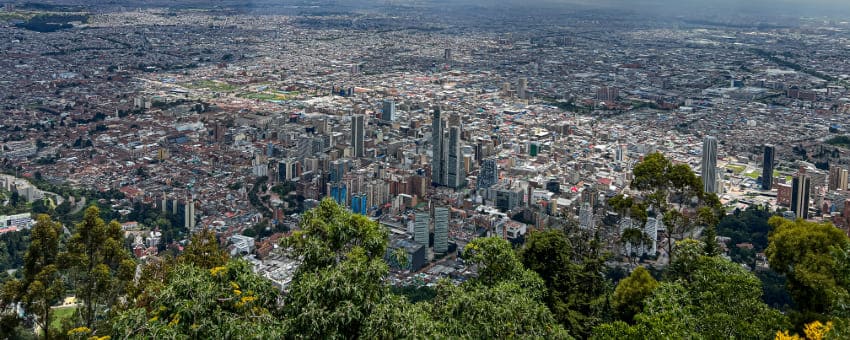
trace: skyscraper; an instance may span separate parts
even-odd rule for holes
[[[432,122],[432,162],[431,166],[432,172],[432,183],[436,185],[446,185],[446,161],[443,156],[444,156],[445,147],[443,141],[443,126],[440,109],[436,108],[433,113]]]
[[[194,204],[194,200],[188,200],[185,207],[184,212],[184,225],[187,229],[191,230],[195,228],[196,224],[195,208]]]
[[[518,79],[517,92],[517,97],[521,99],[526,99],[527,91],[527,78],[523,77],[522,77]]]
[[[434,212],[435,227],[434,234],[434,253],[446,253],[448,250],[448,233],[449,213],[449,209],[444,207],[435,207]]]
[[[615,161],[620,162],[621,162],[625,161],[627,149],[625,144],[618,144],[615,150]]]
[[[364,142],[365,130],[364,123],[365,117],[362,115],[358,114],[352,116],[351,126],[352,134],[352,145],[354,153],[354,157],[364,157],[365,153],[364,148]]]
[[[430,216],[429,212],[416,212],[415,216],[414,229],[414,240],[415,242],[423,245],[427,248],[429,244],[429,234]]]
[[[771,190],[772,186],[773,178],[774,161],[775,153],[775,146],[768,144],[764,146],[764,153],[762,177],[762,181],[761,188],[764,190]]]
[[[805,172],[805,169],[801,168],[797,175],[792,182],[792,192],[791,209],[797,218],[808,219],[809,216],[808,211],[810,187],[810,179]]]
[[[381,118],[383,121],[390,122],[394,120],[395,116],[395,105],[394,101],[387,99],[389,100],[384,100],[382,106],[382,114]]]
[[[706,136],[703,141],[703,150],[701,168],[701,175],[704,187],[704,191],[707,193],[716,193],[716,173],[717,151],[717,138],[710,136]]]
[[[590,203],[586,202],[581,205],[579,215],[580,223],[580,227],[586,230],[595,228],[595,223],[594,219],[593,210]]]
[[[477,189],[484,189],[488,188],[497,183],[498,179],[498,166],[496,160],[492,158],[488,158],[483,160],[477,181]]]
[[[597,100],[602,101],[616,101],[619,96],[619,89],[616,87],[601,87],[597,89]]]
[[[846,190],[848,183],[848,170],[844,168],[835,165],[831,165],[829,170],[828,187],[829,191],[838,190]]]
[[[462,187],[465,181],[465,170],[463,166],[463,157],[461,153],[461,128],[458,126],[453,126],[449,128],[448,150],[447,175],[447,181],[446,185],[453,188],[458,188]]]

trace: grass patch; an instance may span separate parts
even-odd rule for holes
[[[726,166],[727,169],[732,170],[735,174],[739,174],[745,170],[746,168],[745,166],[741,165],[734,165],[730,164]]]
[[[846,148],[850,148],[850,136],[845,136],[841,135],[843,136],[836,136],[829,139],[824,142],[827,144],[841,147]]]
[[[757,179],[760,175],[760,173],[756,171],[754,171],[746,174],[746,176],[753,179]]]
[[[26,14],[18,12],[0,12],[0,21],[21,20],[28,20],[34,16],[33,14]]]
[[[224,82],[212,80],[199,80],[195,81],[181,84],[185,87],[192,89],[207,89],[212,91],[221,92],[228,92],[236,90],[238,87],[234,85]]]
[[[288,93],[270,92],[253,92],[249,93],[243,93],[236,96],[247,99],[264,100],[285,101],[293,99],[298,94],[293,92]]]
[[[62,321],[69,318],[73,316],[77,308],[76,306],[72,306],[66,307],[53,308],[52,315],[50,324],[50,328],[56,330],[60,330],[62,326]]]

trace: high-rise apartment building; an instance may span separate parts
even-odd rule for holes
[[[597,90],[597,94],[596,96],[598,101],[616,101],[619,96],[619,89],[616,87],[601,87]]]
[[[791,209],[797,218],[808,219],[809,216],[808,209],[810,197],[810,188],[811,182],[805,171],[802,167],[792,182],[792,188]]]
[[[434,210],[434,219],[435,223],[434,234],[434,252],[444,254],[448,251],[448,235],[449,213],[449,209],[444,207],[436,207]]]
[[[382,113],[381,118],[382,120],[387,122],[391,122],[394,120],[395,116],[395,102],[391,100],[384,100],[382,104]]]
[[[354,157],[364,157],[365,153],[364,147],[365,129],[364,122],[365,124],[365,119],[364,115],[357,114],[352,116],[351,126],[352,142],[351,144],[353,149]]]
[[[526,99],[527,93],[527,78],[523,77],[522,77],[518,79],[517,92],[517,97],[521,99]]]
[[[415,242],[423,245],[427,248],[429,244],[429,240],[430,212],[416,212],[415,216],[414,227],[414,240]]]
[[[447,177],[447,181],[446,185],[453,188],[461,188],[465,182],[465,172],[461,147],[461,128],[458,126],[453,126],[449,128],[448,148]]]
[[[585,201],[581,206],[579,214],[580,226],[582,229],[589,230],[595,228],[595,222],[594,218],[593,209],[589,203]]]
[[[832,165],[829,170],[828,187],[829,191],[838,190],[846,190],[848,183],[848,170],[844,168],[838,166]]]
[[[497,183],[498,179],[498,166],[496,160],[493,158],[489,158],[482,161],[481,166],[477,180],[477,189],[485,189],[489,188]]]
[[[436,185],[444,185],[447,183],[446,178],[446,160],[444,157],[445,146],[443,142],[443,124],[440,109],[436,108],[433,113],[432,122],[432,162],[431,166],[432,174],[432,183]]]
[[[703,150],[701,166],[701,175],[705,193],[717,193],[717,186],[716,167],[717,159],[717,138],[710,136],[706,136],[703,140]]]
[[[775,157],[775,147],[769,144],[764,146],[763,164],[762,173],[762,179],[761,188],[764,190],[771,190],[773,181],[773,173]]]

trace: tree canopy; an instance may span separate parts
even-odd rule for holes
[[[682,270],[673,271],[669,280],[661,283],[644,299],[642,311],[634,315],[634,325],[621,321],[601,325],[594,330],[593,337],[600,339],[615,338],[638,339],[670,338],[709,339],[729,338],[760,339],[771,338],[778,331],[789,325],[787,318],[776,310],[770,308],[760,300],[761,283],[754,275],[737,264],[718,256],[705,256],[703,242],[687,239],[685,245],[681,246],[676,266]],[[635,286],[632,281],[621,285]]]
[[[829,223],[819,223],[800,220],[793,221],[776,216],[769,220],[772,230],[769,237],[769,245],[766,252],[771,268],[778,272],[787,276],[787,288],[800,312],[804,314],[799,322],[808,322],[819,319],[824,319],[826,315],[846,312],[848,308],[850,285],[850,275],[848,275],[846,255],[850,246],[850,239],[840,230]]]
[[[559,229],[530,233],[525,245],[519,250],[519,256],[524,266],[538,274],[545,282],[544,301],[552,311],[558,321],[574,335],[586,337],[594,325],[601,321],[601,311],[605,294],[610,285],[602,273],[604,257],[600,255],[595,240],[588,240],[577,237],[572,239]]]

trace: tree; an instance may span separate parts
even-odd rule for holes
[[[325,199],[315,208],[305,213],[301,222],[301,229],[282,241],[283,245],[291,247],[292,256],[303,259],[286,298],[284,311],[288,319],[288,326],[294,333],[306,338],[358,337],[365,321],[390,292],[382,280],[389,270],[383,259],[386,250],[388,235],[386,230],[364,216],[352,213],[329,199]]]
[[[190,263],[200,268],[207,269],[222,266],[227,262],[228,256],[221,248],[214,232],[208,229],[205,229],[192,236],[189,243],[186,247],[183,254],[180,258],[180,260]]]
[[[699,308],[698,317],[701,323],[700,332],[710,338],[732,338],[751,339],[768,337],[789,324],[787,318],[778,311],[770,308],[761,301],[762,290],[760,281],[754,275],[737,264],[720,257],[701,256],[694,266],[695,270],[684,283],[690,294],[691,303]]]
[[[37,222],[33,227],[31,233],[31,243],[24,258],[23,277],[21,281],[14,280],[7,283],[4,289],[4,294],[9,294],[9,300],[21,302],[27,312],[35,315],[35,321],[43,331],[44,338],[48,339],[50,335],[50,324],[51,308],[62,296],[64,292],[64,286],[57,262],[59,251],[59,236],[61,232],[61,225],[51,220],[48,215],[41,214],[36,217]]]
[[[696,268],[695,267],[699,262],[700,257],[706,255],[705,248],[706,248],[705,244],[701,241],[693,239],[686,239],[675,243],[675,248],[678,255],[670,264],[667,274],[673,278],[683,278],[688,279],[694,272]]]
[[[489,286],[491,286],[498,282],[519,278],[525,275],[525,268],[513,251],[509,242],[499,238],[489,237],[491,238],[478,238],[473,240],[465,246],[463,257],[470,263],[478,265],[478,275],[474,280],[474,282]]]
[[[293,255],[303,259],[298,272],[312,271],[336,264],[344,260],[346,254],[356,247],[362,249],[365,256],[370,259],[379,259],[384,256],[388,241],[388,231],[363,215],[355,214],[340,206],[330,199],[326,198],[315,208],[304,213],[300,226],[301,230],[283,240],[284,247],[292,247]]]
[[[719,221],[718,216],[710,207],[701,207],[698,212],[698,218],[701,222],[701,225],[705,226],[702,235],[705,245],[704,252],[709,256],[715,256],[720,255],[720,248],[716,239],[716,226]]]
[[[477,338],[488,339],[511,338],[572,339],[568,333],[556,321],[553,315],[545,305],[531,295],[523,293],[524,287],[514,281],[501,281],[492,286],[472,285],[458,287],[443,283],[433,304],[433,311],[440,333],[446,338]]]
[[[658,285],[658,282],[652,277],[647,269],[643,267],[637,267],[628,277],[619,282],[613,294],[611,303],[617,314],[620,319],[629,323],[633,322],[634,316],[642,311],[645,299],[649,296]]]
[[[123,248],[123,235],[120,224],[114,220],[107,225],[99,216],[101,211],[95,206],[90,206],[86,210],[82,221],[76,225],[75,233],[71,237],[68,242],[67,252],[63,253],[62,263],[67,268],[77,292],[77,296],[82,302],[82,309],[81,313],[83,325],[89,329],[94,329],[94,323],[104,311],[118,304],[118,298],[124,291],[135,272],[135,262],[131,259],[127,250]]]
[[[318,338],[356,338],[360,336],[365,322],[389,292],[382,279],[388,272],[388,266],[380,259],[369,259],[362,248],[354,248],[343,261],[330,267],[302,273],[294,280],[286,297],[284,311],[287,318],[288,328],[299,337],[311,339]]]
[[[585,338],[594,325],[600,321],[599,312],[600,299],[608,289],[608,283],[602,273],[604,260],[598,253],[593,239],[589,241],[576,237],[572,239],[563,232],[558,230],[531,233],[525,245],[519,252],[519,257],[523,265],[536,273],[543,279],[546,288],[543,300],[555,316],[557,320],[573,334]]]
[[[622,246],[631,245],[634,247],[627,255],[631,263],[635,263],[635,258],[636,252],[634,248],[639,247],[643,247],[647,243],[652,241],[649,236],[644,233],[642,229],[636,228],[626,228],[620,237],[620,242]]]
[[[429,303],[412,303],[399,296],[389,295],[375,307],[366,319],[362,326],[360,337],[368,339],[429,338],[437,338],[440,334],[437,329],[437,323],[431,316],[433,306]]]
[[[671,259],[673,258],[673,240],[683,240],[697,226],[713,226],[722,212],[719,200],[713,193],[705,193],[700,180],[687,164],[676,164],[665,158],[663,154],[657,152],[648,155],[640,162],[636,164],[633,170],[634,178],[630,184],[631,188],[642,193],[644,204],[654,210],[657,215],[661,217],[666,226],[668,235],[667,252]]]
[[[45,199],[36,200],[32,203],[31,212],[35,214],[51,214],[54,210],[50,203],[50,202],[47,198],[43,198]]]
[[[507,241],[499,238],[476,238],[466,245],[463,255],[468,262],[478,267],[478,276],[457,287],[444,283],[440,284],[433,305],[435,317],[441,326],[440,330],[443,335],[450,337],[468,337],[473,335],[485,338],[502,338],[510,336],[527,337],[570,338],[568,334],[556,321],[555,317],[542,301],[547,293],[544,280],[533,270],[526,269]]]
[[[146,286],[144,295],[149,299],[136,300],[137,305],[118,313],[110,319],[111,335],[115,338],[184,338],[207,339],[220,337],[238,339],[283,339],[287,334],[284,324],[279,318],[278,306],[279,292],[270,281],[254,273],[249,263],[237,260],[231,260],[221,266],[206,269],[186,261],[177,264],[168,271],[163,281]]]
[[[850,288],[850,280],[840,268],[841,260],[841,250],[850,248],[850,239],[840,230],[829,223],[818,223],[799,220],[793,221],[776,216],[769,219],[769,224],[774,228],[769,237],[769,243],[766,254],[772,269],[787,276],[787,288],[800,311],[804,313],[801,322],[810,322],[844,307],[840,303],[847,295]]]
[[[778,311],[770,308],[760,300],[761,283],[754,275],[737,264],[718,256],[707,256],[703,253],[704,243],[697,241],[684,240],[677,245],[679,254],[674,263],[678,269],[671,272],[670,281],[661,283],[644,302],[643,311],[634,316],[635,324],[631,326],[621,321],[596,327],[593,337],[602,339],[612,337],[635,339],[639,338],[710,339],[738,338],[745,339],[763,339],[771,337],[789,324],[787,318]]]
[[[752,206],[743,211],[736,209],[733,214],[723,216],[717,225],[717,234],[731,238],[731,244],[750,243],[754,246],[754,252],[762,252],[768,247],[768,235],[771,230],[768,220],[773,214],[769,209],[758,206]],[[735,259],[738,251],[737,247],[733,247],[731,251],[731,256]]]

